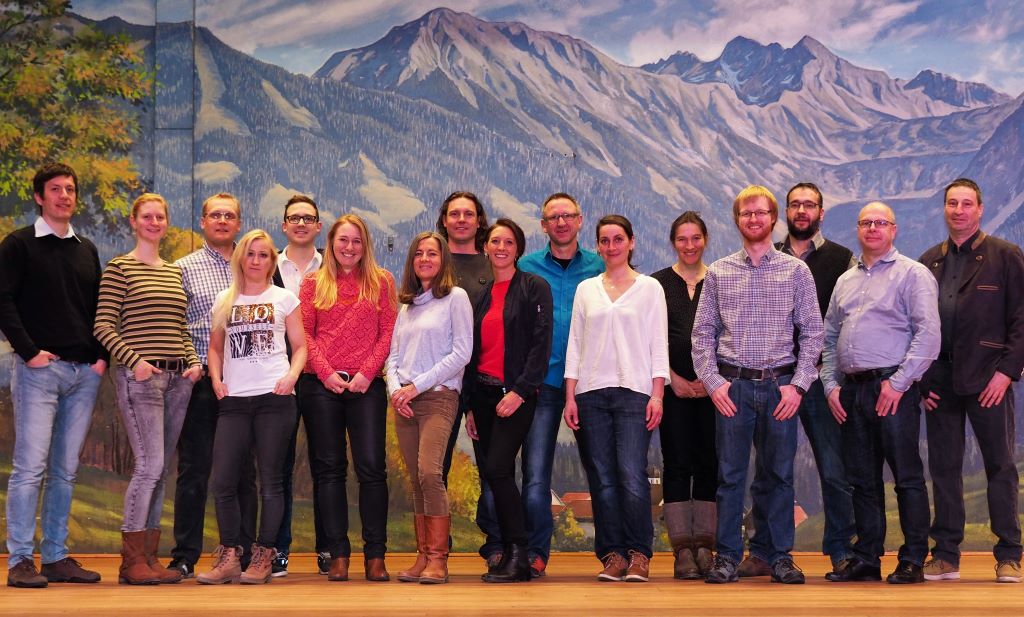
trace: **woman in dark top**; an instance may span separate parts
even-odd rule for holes
[[[530,570],[523,504],[515,479],[515,460],[532,423],[537,400],[537,391],[547,372],[552,336],[552,299],[549,285],[543,278],[517,270],[516,263],[525,251],[525,235],[515,222],[502,218],[487,230],[485,248],[493,273],[493,281],[488,282],[474,307],[474,352],[467,371],[464,388],[469,395],[469,405],[485,463],[479,473],[492,490],[503,545],[502,560],[481,577],[485,582],[502,583],[530,580]]]
[[[691,355],[691,333],[707,267],[702,260],[707,238],[707,226],[697,213],[687,210],[672,223],[670,238],[679,258],[675,264],[651,275],[663,285],[669,316],[668,329],[670,376],[670,387],[665,393],[660,435],[663,460],[664,517],[675,557],[674,577],[684,579],[702,579],[711,562],[716,526],[717,457],[715,446],[715,409],[701,382],[696,378]]]

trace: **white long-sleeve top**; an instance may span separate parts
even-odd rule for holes
[[[669,379],[667,308],[663,288],[654,278],[640,274],[629,289],[613,302],[604,289],[600,276],[587,279],[578,285],[574,299],[566,358],[565,379],[577,379],[576,394],[609,387],[620,387],[648,395],[652,394],[652,379],[660,377]]]
[[[385,364],[386,380],[390,395],[404,384],[412,383],[420,393],[441,385],[460,392],[465,367],[470,360],[473,347],[473,312],[466,290],[454,286],[450,293],[442,298],[435,298],[430,291],[419,294],[410,305],[401,305],[392,337],[390,352]]]

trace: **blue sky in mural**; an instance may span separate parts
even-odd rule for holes
[[[297,2],[293,0],[199,0],[196,4],[196,20],[231,45],[258,58],[300,73],[312,74],[333,52],[371,44],[393,26],[413,20],[440,4],[490,20],[519,20],[534,28],[555,31],[585,39],[624,64],[637,65],[658,60],[678,50],[691,51],[706,60],[715,58],[733,36],[743,35],[763,43],[778,42],[788,47],[809,34],[842,56],[866,67],[883,69],[895,77],[910,78],[926,67],[963,79],[983,82],[1014,96],[1024,91],[1024,15],[1017,0],[751,0],[544,0],[529,2],[506,0],[326,0]],[[107,0],[75,0],[73,9],[94,19],[115,14],[138,23],[153,23],[153,0],[114,2]],[[190,0],[159,0],[160,20],[183,19],[191,12]]]

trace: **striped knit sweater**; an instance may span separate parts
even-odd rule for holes
[[[120,363],[132,370],[142,360],[175,359],[184,358],[190,366],[200,364],[187,328],[185,313],[187,301],[182,285],[182,270],[176,265],[165,263],[160,266],[151,266],[129,255],[124,255],[115,258],[108,264],[101,278],[94,332],[96,337]]]

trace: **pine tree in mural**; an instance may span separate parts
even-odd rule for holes
[[[138,187],[139,177],[129,152],[139,128],[137,107],[151,96],[153,78],[142,65],[142,56],[126,36],[107,35],[90,26],[63,18],[71,3],[66,0],[17,0],[0,5],[0,153],[0,203],[13,205],[3,214],[11,214],[31,202],[31,175],[45,161],[62,160],[76,168],[81,181],[82,206],[92,205],[99,213],[122,214],[128,210],[130,190]]]

